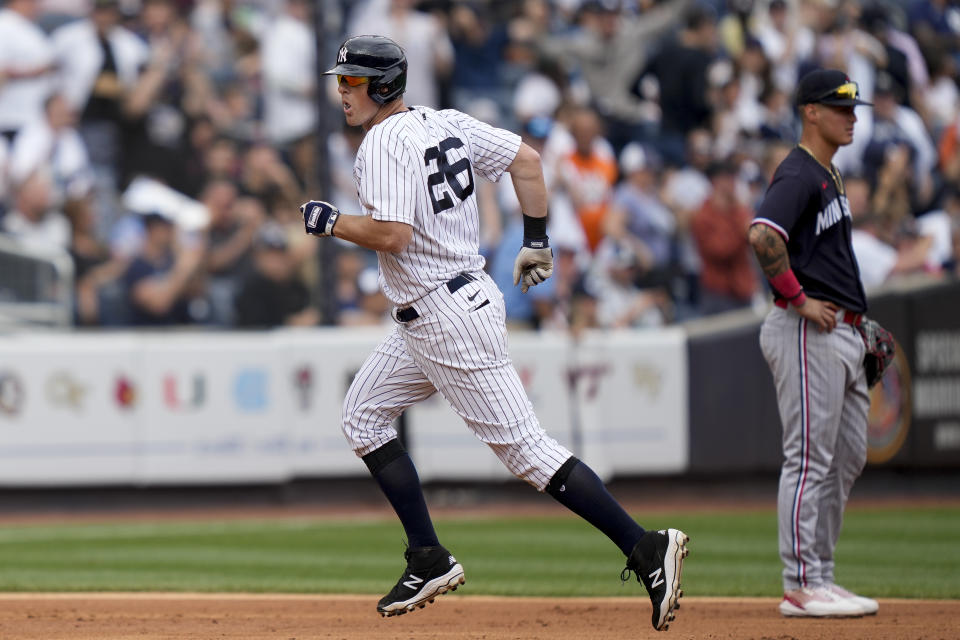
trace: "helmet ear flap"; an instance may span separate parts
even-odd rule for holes
[[[404,93],[406,85],[406,60],[388,69],[380,76],[371,81],[368,91],[368,94],[376,103],[383,104],[397,98]]]

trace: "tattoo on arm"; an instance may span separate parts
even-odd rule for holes
[[[786,245],[782,237],[774,230],[764,224],[753,224],[749,230],[749,239],[765,276],[769,279],[787,271],[790,267]]]

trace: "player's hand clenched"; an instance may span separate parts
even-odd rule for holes
[[[525,294],[530,287],[543,282],[551,276],[553,271],[553,258],[552,249],[548,247],[535,248],[523,246],[518,254],[515,261],[513,273],[515,285],[522,283],[521,290]]]
[[[333,228],[341,212],[336,207],[325,201],[308,201],[300,206],[300,211],[303,216],[306,233],[320,237],[333,235]]]
[[[803,304],[796,308],[797,313],[817,326],[820,332],[830,332],[836,327],[837,321],[837,313],[839,309],[834,303],[813,298],[808,296]]]

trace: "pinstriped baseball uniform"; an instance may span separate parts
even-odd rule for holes
[[[808,297],[830,301],[842,308],[834,331],[823,334],[781,298],[762,324],[760,346],[773,374],[783,430],[783,461],[778,494],[779,544],[785,591],[834,583],[834,554],[848,496],[866,461],[869,400],[863,364],[865,347],[855,325],[866,310],[866,301],[851,243],[852,226],[849,207],[838,170],[822,166],[809,152],[797,146],[780,165],[753,222],[773,227],[785,240],[791,266]]]
[[[358,151],[354,170],[362,211],[377,220],[403,222],[414,227],[411,242],[399,253],[378,252],[381,288],[394,305],[397,324],[365,362],[350,387],[343,408],[343,431],[358,457],[375,450],[398,436],[391,423],[403,410],[439,391],[479,439],[487,444],[512,472],[542,492],[571,453],[542,431],[507,351],[503,294],[482,270],[485,262],[479,254],[479,218],[475,181],[480,177],[497,182],[515,157],[521,143],[518,135],[492,127],[458,111],[415,107],[391,116],[368,131]]]

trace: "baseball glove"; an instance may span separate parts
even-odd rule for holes
[[[857,328],[866,346],[866,352],[863,364],[865,369],[868,388],[875,386],[882,378],[884,372],[893,360],[895,353],[895,343],[892,334],[875,321],[865,317]]]

